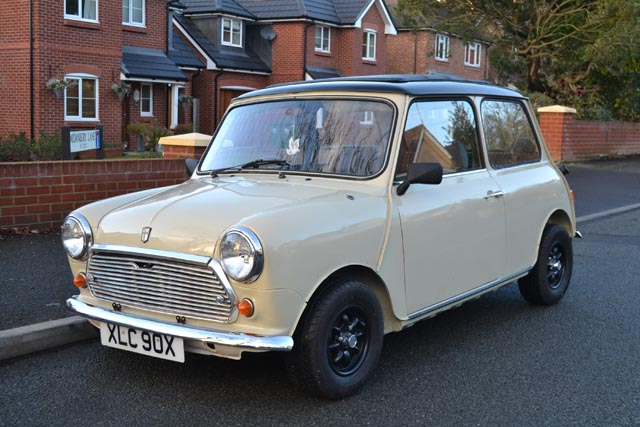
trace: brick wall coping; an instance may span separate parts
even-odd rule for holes
[[[163,137],[159,139],[158,144],[165,146],[177,146],[200,147],[206,147],[210,142],[212,137],[209,135],[198,133],[189,133],[187,134],[183,134]]]
[[[542,107],[537,110],[538,112],[543,113],[559,113],[576,114],[577,110],[573,108],[563,106],[559,105],[554,105],[552,106]]]

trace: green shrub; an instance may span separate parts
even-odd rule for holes
[[[191,124],[178,124],[174,130],[174,134],[176,135],[185,134],[193,132],[193,125]]]
[[[155,151],[159,139],[164,136],[168,135],[167,129],[159,125],[157,121],[150,123],[145,123],[147,122],[131,124],[127,126],[127,132],[131,134],[143,136],[145,143],[145,147],[147,151]]]
[[[39,133],[39,139],[34,142],[33,147],[34,156],[39,160],[45,161],[50,160],[62,160],[62,143],[59,135],[48,135],[41,131]]]
[[[27,137],[25,132],[21,132],[18,134],[11,133],[8,140],[0,141],[0,161],[7,162],[12,162],[29,161],[31,158],[31,144]]]

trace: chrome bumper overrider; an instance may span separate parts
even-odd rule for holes
[[[76,295],[66,301],[67,309],[85,318],[151,332],[178,337],[188,340],[196,340],[201,342],[255,350],[276,351],[290,351],[293,347],[293,338],[289,336],[280,336],[262,337],[238,333],[214,331],[167,323],[127,315],[87,304],[78,300]]]

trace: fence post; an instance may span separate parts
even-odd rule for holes
[[[567,137],[567,128],[574,119],[574,115],[577,113],[577,109],[557,105],[544,107],[538,109],[540,127],[548,149],[551,156],[554,161],[562,161],[564,144]]]

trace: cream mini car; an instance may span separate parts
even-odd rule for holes
[[[243,95],[233,102],[198,165],[188,162],[192,177],[183,184],[125,195],[90,204],[72,212],[64,222],[62,238],[79,291],[66,305],[100,329],[102,345],[181,362],[187,351],[237,359],[245,352],[284,351],[287,368],[299,383],[319,395],[337,399],[354,393],[371,377],[378,362],[384,336],[516,280],[524,298],[534,304],[556,304],[566,292],[572,272],[572,239],[576,234],[574,209],[568,184],[550,158],[526,98],[511,90],[482,83],[416,75],[344,78],[276,86]]]

